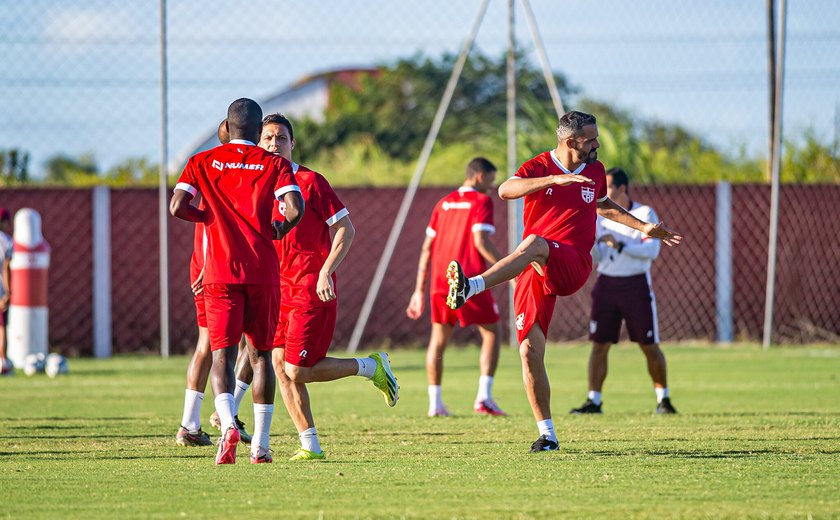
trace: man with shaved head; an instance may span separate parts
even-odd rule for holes
[[[254,100],[242,98],[233,102],[228,109],[226,126],[231,142],[191,157],[176,186],[169,210],[177,218],[204,224],[207,239],[203,282],[208,331],[212,354],[211,383],[222,428],[215,464],[234,464],[240,435],[234,420],[234,367],[239,339],[244,332],[250,339],[249,354],[254,373],[252,391],[254,406],[255,426],[251,448],[251,463],[272,462],[269,447],[269,431],[274,407],[275,379],[271,363],[273,337],[279,317],[280,282],[277,255],[272,242],[285,236],[299,221],[303,213],[303,202],[289,162],[256,146],[262,127],[262,110]],[[272,221],[272,209],[278,200],[287,207],[284,221]],[[189,202],[200,192],[204,200],[204,209],[193,206]]]

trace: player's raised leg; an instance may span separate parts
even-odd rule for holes
[[[275,348],[272,354],[272,360],[276,376],[280,387],[282,399],[296,429],[302,446],[295,452],[289,460],[291,461],[322,460],[326,459],[326,455],[321,447],[311,410],[311,405],[307,387],[303,384],[292,381],[285,372],[285,348]]]
[[[398,400],[399,387],[395,376],[391,368],[388,354],[384,352],[376,352],[365,358],[343,358],[325,357],[311,367],[301,367],[286,363],[286,374],[294,381],[300,383],[323,382],[331,381],[351,376],[360,376],[368,379],[383,393],[386,403],[391,407],[395,406]]]
[[[467,279],[460,264],[453,259],[446,273],[449,286],[449,294],[447,298],[447,305],[453,309],[457,309],[464,305],[467,299],[485,290],[515,278],[529,266],[533,263],[539,272],[546,263],[549,255],[549,246],[546,240],[536,235],[528,235],[511,254],[503,258],[482,274]]]

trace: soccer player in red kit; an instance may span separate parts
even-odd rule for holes
[[[269,153],[256,146],[261,130],[262,110],[254,100],[243,98],[233,102],[228,109],[227,126],[231,139],[229,143],[191,157],[176,186],[170,205],[170,212],[180,219],[204,223],[207,241],[203,281],[207,322],[212,354],[211,383],[222,428],[216,464],[234,464],[240,435],[234,421],[234,364],[241,335],[245,333],[251,340],[249,352],[254,375],[252,392],[254,403],[255,427],[251,449],[251,463],[270,462],[269,433],[273,409],[275,382],[270,356],[279,313],[280,294],[276,252],[271,240],[282,238],[296,225],[303,213],[303,202],[288,161]],[[275,199],[285,203],[287,219],[281,222],[271,220]],[[206,207],[202,211],[189,203],[200,191]]]
[[[571,295],[583,286],[592,268],[591,250],[594,245],[597,215],[613,220],[671,245],[677,245],[683,237],[660,224],[642,222],[608,198],[604,166],[597,161],[598,131],[595,116],[573,110],[562,116],[557,129],[558,146],[553,150],[542,153],[522,165],[515,175],[500,185],[499,196],[506,200],[524,198],[524,239],[514,251],[480,275],[467,279],[456,261],[451,262],[447,275],[450,289],[447,304],[452,308],[459,308],[470,298],[486,289],[517,277],[514,301],[515,326],[520,347],[526,393],[541,436],[531,445],[531,452],[558,450],[559,446],[550,412],[550,386],[544,363],[546,337],[557,296]]]
[[[445,274],[451,259],[456,257],[467,275],[475,275],[485,270],[488,263],[494,264],[502,257],[488,237],[495,231],[492,199],[485,193],[492,189],[497,169],[491,162],[480,156],[468,162],[465,182],[460,188],[441,199],[435,206],[427,229],[418,264],[415,290],[411,297],[406,313],[412,319],[418,319],[423,314],[426,271],[431,260],[431,276],[430,301],[432,328],[427,351],[426,368],[428,381],[429,403],[428,416],[450,416],[442,398],[443,353],[457,321],[464,327],[477,325],[482,339],[479,386],[474,405],[474,412],[490,415],[505,415],[492,398],[492,386],[499,356],[498,324],[499,316],[498,308],[490,292],[484,292],[471,299],[460,309],[453,311],[446,304],[448,285]]]
[[[326,356],[334,333],[337,309],[335,272],[348,252],[355,233],[348,211],[328,182],[322,175],[292,161],[293,176],[300,187],[307,211],[298,225],[282,240],[275,242],[278,256],[281,281],[281,319],[274,338],[273,362],[285,404],[298,432],[302,447],[289,459],[294,461],[325,459],[317,434],[305,383],[330,381],[356,375],[370,379],[383,394],[388,405],[395,406],[398,399],[398,387],[386,353],[376,353],[366,358],[344,359]],[[295,142],[292,123],[282,114],[271,114],[264,119],[260,141],[261,147],[290,161]],[[275,210],[275,219],[285,219],[283,202]],[[335,236],[330,239],[331,229]]]
[[[200,413],[207,381],[212,363],[204,302],[203,285],[203,273],[205,249],[205,236],[203,223],[195,223],[194,248],[190,264],[190,278],[194,299],[198,329],[198,337],[195,350],[189,364],[187,372],[187,387],[185,392],[184,409],[180,428],[176,436],[176,444],[183,446],[205,446],[212,445],[209,435],[200,428]],[[237,364],[236,387],[234,394],[235,403],[240,402],[252,379],[253,374],[251,370],[246,349],[241,348]],[[239,419],[234,409],[234,420],[239,430],[242,442],[247,444],[251,443],[251,437],[247,432],[244,424]],[[224,119],[218,127],[218,138],[221,144],[226,144],[230,139]],[[214,419],[218,417],[215,411],[209,422],[214,425]],[[205,208],[202,200],[198,206],[201,211]]]

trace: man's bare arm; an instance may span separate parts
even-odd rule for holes
[[[553,186],[561,186],[575,183],[594,184],[594,181],[586,176],[574,174],[564,174],[533,178],[526,178],[512,177],[503,182],[498,189],[499,196],[504,200],[512,200],[521,198],[531,193]]]
[[[424,306],[424,298],[425,284],[428,266],[430,260],[431,246],[434,237],[427,235],[423,243],[419,260],[415,285],[415,289],[410,299],[409,305],[406,311],[407,316],[416,320],[422,315]]]
[[[683,237],[680,233],[671,230],[665,227],[663,221],[655,224],[642,221],[631,214],[625,209],[607,197],[604,201],[598,202],[597,207],[598,214],[606,218],[622,224],[639,231],[650,237],[659,239],[668,246],[673,246],[679,244]]]
[[[487,231],[473,231],[473,242],[480,255],[491,265],[497,263],[502,257],[495,245],[490,239],[490,233]]]
[[[196,223],[200,223],[204,221],[204,212],[196,207],[191,205],[190,203],[194,196],[186,191],[180,189],[176,189],[170,201],[169,208],[171,215],[184,220]]]
[[[325,261],[319,274],[319,279],[317,283],[316,291],[320,299],[325,302],[331,301],[336,298],[335,291],[332,280],[332,275],[337,269],[349,251],[350,247],[355,236],[355,229],[350,219],[349,215],[346,215],[331,226],[335,231],[332,241],[330,253]]]

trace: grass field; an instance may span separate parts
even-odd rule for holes
[[[612,350],[603,416],[568,416],[566,411],[584,400],[587,346],[550,348],[547,364],[552,381],[554,418],[561,441],[561,452],[529,454],[527,449],[538,434],[522,389],[518,355],[504,349],[493,393],[510,416],[503,418],[477,417],[470,411],[478,375],[476,348],[452,349],[447,353],[443,396],[455,417],[428,419],[423,351],[402,349],[391,354],[401,386],[401,401],[390,410],[371,384],[358,377],[311,387],[315,417],[328,462],[290,463],[285,461],[298,445],[292,425],[281,405],[272,427],[273,465],[250,466],[244,447],[236,466],[214,467],[215,448],[179,448],[173,441],[181,417],[186,358],[119,357],[111,360],[70,360],[71,374],[57,378],[16,376],[0,379],[0,517],[374,518],[763,517],[840,517],[840,347],[785,348],[764,352],[757,348],[667,347],[673,402],[681,413],[677,416],[653,416],[655,400],[640,351],[628,345]],[[240,417],[251,423],[250,401],[247,397]],[[206,419],[213,409],[209,394],[202,415]]]

